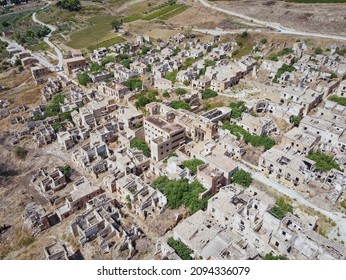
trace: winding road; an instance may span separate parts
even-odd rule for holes
[[[37,19],[36,12],[34,12],[32,16],[32,20],[36,23],[46,27],[50,29],[51,31],[45,38],[44,36],[44,41],[52,48],[53,48],[57,56],[58,62],[58,64],[54,66],[53,65],[54,70],[59,71],[62,69],[63,65],[63,55],[59,48],[50,41],[50,37],[51,37],[53,32],[57,30],[58,29],[54,26],[49,24],[46,24]],[[48,0],[46,5],[39,10],[42,10],[52,4]],[[52,67],[53,66],[49,67],[52,68]]]
[[[289,28],[283,27],[281,24],[277,23],[264,21],[260,20],[241,14],[225,9],[218,7],[214,4],[210,4],[208,1],[204,0],[196,0],[198,1],[204,6],[213,10],[231,15],[240,18],[244,19],[248,21],[262,25],[266,27],[271,28],[282,34],[283,34],[312,37],[322,38],[346,41],[346,37],[342,36],[325,34],[320,33],[304,32]]]

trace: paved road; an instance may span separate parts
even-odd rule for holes
[[[333,212],[328,211],[319,207],[308,201],[303,197],[299,194],[293,190],[283,185],[278,182],[267,177],[261,173],[255,171],[251,169],[242,163],[238,163],[238,166],[246,171],[251,173],[253,178],[258,181],[293,199],[299,204],[306,206],[313,209],[318,212],[335,221],[339,229],[340,237],[337,238],[346,242],[346,218],[342,218],[345,216],[343,213]],[[331,234],[336,237],[336,230]]]
[[[25,48],[21,45],[20,45],[16,42],[7,38],[3,37],[0,36],[0,40],[1,40],[8,43],[10,48],[11,48],[20,52],[27,52],[31,54],[31,56],[38,60],[40,64],[41,64],[46,67],[50,68],[54,68],[54,65],[53,65],[45,58],[39,54],[37,53],[35,53]]]
[[[268,27],[273,29],[280,33],[284,34],[288,34],[300,36],[314,37],[330,39],[341,40],[346,41],[346,37],[342,36],[333,35],[317,33],[308,32],[304,32],[289,28],[287,28],[278,23],[273,22],[269,22],[256,19],[242,14],[218,7],[214,4],[210,4],[208,1],[204,0],[198,0],[201,4],[208,8],[237,17]]]
[[[58,64],[53,67],[53,68],[61,70],[63,66],[63,55],[59,48],[50,41],[50,37],[52,36],[52,32],[56,31],[57,28],[55,26],[48,24],[46,24],[38,20],[36,16],[36,12],[34,12],[32,16],[33,21],[36,23],[40,24],[40,25],[48,27],[51,31],[45,38],[44,36],[44,41],[52,48],[53,48],[57,56],[58,62]],[[47,7],[52,3],[48,2],[47,1],[47,5],[40,9],[41,10]]]

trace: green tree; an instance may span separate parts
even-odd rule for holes
[[[246,188],[250,186],[252,182],[252,178],[251,173],[247,172],[242,169],[238,169],[232,176],[232,180],[233,182],[238,184]]]
[[[81,8],[81,4],[79,0],[62,0],[57,2],[57,6],[63,9],[65,9],[71,11],[79,11]]]
[[[143,152],[143,153],[146,157],[150,157],[151,155],[150,149],[146,142],[144,140],[140,139],[135,139],[130,142],[130,146],[131,148],[135,148]]]
[[[16,58],[14,65],[15,67],[20,66],[22,66],[22,62],[20,58]]]
[[[242,38],[247,38],[248,37],[248,33],[249,32],[246,31],[242,32],[241,37]]]
[[[122,20],[119,20],[117,19],[111,22],[112,29],[113,28],[117,33],[121,27],[123,23]]]
[[[206,209],[208,198],[199,199],[199,194],[205,191],[202,185],[197,181],[190,183],[186,179],[170,180],[165,176],[161,176],[156,179],[153,183],[153,187],[159,190],[164,193],[167,198],[168,204],[169,209],[175,209],[183,205],[187,206],[192,214],[202,209]]]
[[[311,153],[306,157],[316,162],[315,169],[321,172],[326,172],[332,170],[330,169],[334,169],[341,170],[341,169],[338,163],[337,164],[333,157],[333,156],[328,155],[321,152],[322,151],[319,151]]]
[[[190,85],[190,81],[188,80],[184,80],[183,84],[186,86],[189,86]]]
[[[170,97],[170,95],[166,90],[162,95],[163,97],[168,98]]]
[[[290,118],[290,122],[294,124],[294,126],[298,127],[302,119],[300,118],[302,117],[297,116],[293,116],[293,114]]]
[[[92,80],[88,74],[89,73],[85,72],[81,74],[78,77],[78,81],[80,85],[87,86],[87,84],[92,82]]]
[[[197,167],[200,165],[204,164],[204,161],[199,159],[191,159],[193,160],[189,160],[183,161],[182,165],[186,168],[188,168],[190,171],[192,175],[198,174],[197,173]]]
[[[246,109],[245,102],[241,101],[237,102],[231,102],[229,103],[229,107],[232,109],[231,114],[231,118],[233,119],[237,119],[241,117],[242,113],[246,111]]]
[[[217,92],[214,91],[210,89],[206,89],[202,94],[202,99],[204,100],[214,97],[218,96]]]
[[[58,167],[60,168],[59,169],[68,179],[71,175],[71,171],[72,171],[70,166],[67,164],[63,166]]]
[[[137,89],[141,89],[142,87],[142,83],[141,79],[137,78],[132,78],[128,80],[123,84],[126,86],[132,91],[136,90]]]
[[[170,247],[174,249],[175,253],[183,260],[192,260],[191,254],[194,252],[182,242],[174,239],[175,238],[171,237],[169,239],[168,237],[167,243]]]

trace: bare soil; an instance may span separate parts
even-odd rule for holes
[[[271,22],[276,22],[281,24],[285,27],[292,28],[300,31],[321,33],[342,35],[346,35],[346,18],[345,14],[346,4],[339,3],[327,4],[311,4],[289,3],[282,1],[275,1],[261,0],[255,1],[243,0],[241,1],[219,1],[215,2],[218,6],[258,19]]]

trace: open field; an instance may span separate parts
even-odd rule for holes
[[[169,5],[164,7],[149,14],[143,17],[144,20],[152,20],[160,17],[175,10],[184,6],[185,5],[179,4],[172,4],[174,5]]]
[[[113,46],[113,45],[122,43],[126,41],[125,39],[119,36],[116,36],[109,39],[107,39],[99,43],[89,46],[88,49],[89,50],[91,51],[98,48],[104,47],[108,48],[107,47]]]
[[[305,3],[297,3],[272,0],[274,1],[263,0],[253,1],[242,0],[240,1],[218,1],[214,3],[219,7],[230,10],[234,12],[265,21],[279,23],[288,28],[292,28],[300,31],[320,33],[342,35],[346,35],[346,26],[345,13],[346,5],[342,3],[333,3],[326,0],[321,4],[308,5]],[[295,1],[306,2],[315,0],[293,0]]]
[[[183,5],[174,10],[165,14],[164,15],[159,17],[160,20],[167,20],[183,12],[190,7],[187,7],[189,6]]]
[[[89,19],[88,21],[92,26],[73,33],[69,36],[71,40],[66,44],[71,47],[78,49],[83,48],[87,48],[93,45],[96,45],[101,43],[108,39],[113,33],[111,24],[115,17],[113,16],[96,16]]]
[[[310,3],[346,3],[346,0],[284,0],[287,2],[305,3],[307,4]]]

